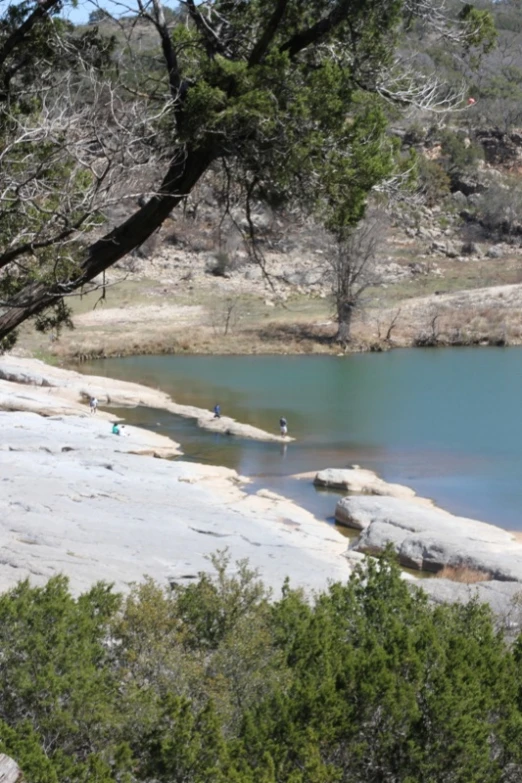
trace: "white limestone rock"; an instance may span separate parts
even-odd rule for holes
[[[266,431],[227,417],[215,419],[212,412],[193,406],[177,404],[165,393],[142,385],[98,376],[89,376],[45,364],[39,360],[20,358],[12,356],[0,356],[0,410],[26,410],[48,416],[57,415],[75,415],[88,414],[88,401],[93,396],[97,398],[100,406],[136,407],[140,405],[165,410],[175,415],[196,419],[199,427],[244,438],[277,442],[291,442],[293,438]]]
[[[483,572],[500,581],[522,581],[522,547],[510,533],[492,525],[474,520],[454,516],[435,508],[424,508],[408,500],[388,497],[351,497],[345,499],[345,511],[352,524],[363,531],[352,547],[358,551],[373,554],[382,552],[390,543],[404,566],[426,570],[437,571],[447,565],[459,568],[464,567]]]
[[[289,501],[274,494],[247,494],[237,473],[226,468],[145,457],[134,452],[177,447],[166,438],[129,426],[129,437],[111,435],[109,421],[98,416],[45,418],[32,413],[0,413],[1,446],[0,451],[0,591],[10,588],[26,576],[35,584],[43,585],[51,575],[62,573],[69,577],[74,594],[86,590],[97,580],[112,582],[118,590],[125,590],[148,574],[162,584],[182,583],[212,569],[208,557],[217,550],[228,549],[233,562],[246,557],[268,586],[278,591],[288,575],[293,586],[311,590],[325,589],[330,579],[346,581],[353,567],[345,557],[346,539],[337,531]]]
[[[408,487],[396,484],[389,483],[378,477],[376,473],[370,470],[357,467],[353,467],[349,469],[326,469],[317,473],[314,480],[316,486],[343,490],[355,494],[384,495],[407,498],[415,497],[415,491]]]

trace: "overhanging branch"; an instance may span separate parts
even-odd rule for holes
[[[297,33],[288,40],[281,48],[281,52],[288,52],[289,57],[292,59],[300,52],[310,46],[318,43],[343,22],[347,19],[350,13],[353,13],[353,3],[348,0],[340,0],[334,9],[327,16],[320,20],[313,26]]]
[[[272,16],[269,21],[267,26],[263,34],[255,45],[249,58],[248,64],[250,67],[258,64],[262,59],[266,53],[270,45],[284,16],[288,4],[288,0],[278,0]]]
[[[0,49],[0,66],[2,66],[10,55],[25,38],[35,25],[45,17],[49,11],[59,4],[60,0],[41,0],[35,9],[19,27],[17,27],[5,41]]]

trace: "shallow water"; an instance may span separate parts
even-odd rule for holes
[[[196,461],[227,465],[255,479],[256,485],[268,486],[294,498],[323,517],[332,515],[336,498],[330,493],[316,493],[308,482],[291,480],[290,475],[331,467],[345,467],[353,463],[376,470],[386,480],[407,484],[452,512],[485,520],[510,529],[522,530],[522,348],[461,348],[449,349],[406,350],[341,357],[307,356],[284,357],[150,356],[98,361],[82,365],[83,372],[139,382],[165,390],[178,402],[211,409],[219,402],[223,414],[277,433],[280,415],[288,419],[289,433],[298,440],[286,446],[231,438],[199,429],[194,423],[151,408],[121,412],[128,421],[162,432],[180,442],[187,457]]]

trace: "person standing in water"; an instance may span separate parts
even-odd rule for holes
[[[217,403],[214,407],[214,418],[220,418],[221,416],[220,405],[218,404]]]
[[[285,417],[281,417],[279,422],[280,426],[280,432],[281,436],[285,436],[288,434],[288,430],[287,421]]]

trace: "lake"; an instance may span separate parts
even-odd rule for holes
[[[211,409],[219,402],[223,414],[277,433],[279,417],[286,416],[290,434],[298,440],[286,446],[235,439],[199,429],[194,422],[160,411],[141,408],[121,413],[129,422],[165,433],[180,442],[187,459],[230,466],[255,479],[255,486],[266,486],[297,499],[322,517],[331,515],[336,499],[313,490],[308,483],[291,479],[291,475],[332,467],[346,467],[354,463],[376,470],[386,480],[406,484],[451,512],[480,519],[511,529],[522,530],[522,348],[476,348],[395,350],[387,353],[342,356],[145,356],[95,361],[81,365],[82,371],[141,383],[167,391],[177,402]]]

